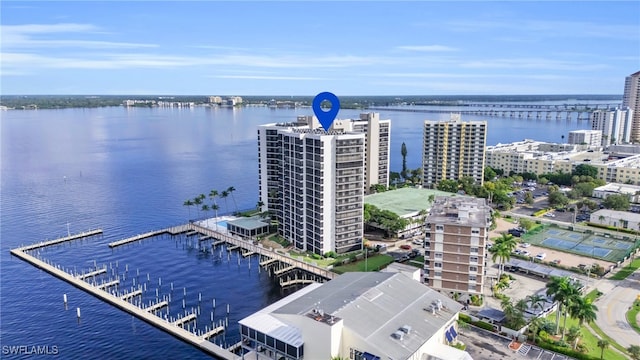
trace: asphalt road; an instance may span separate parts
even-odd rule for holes
[[[626,319],[625,314],[632,305],[637,296],[640,295],[640,269],[624,280],[618,281],[605,279],[597,281],[595,285],[597,289],[604,293],[594,304],[598,307],[596,323],[604,332],[622,346],[626,348],[632,345],[640,345],[640,335],[631,328]]]

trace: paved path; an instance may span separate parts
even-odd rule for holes
[[[596,324],[601,328],[603,332],[615,340],[617,343],[626,348],[632,345],[640,345],[640,335],[631,328],[626,319],[625,314],[632,305],[637,296],[640,295],[640,269],[626,279],[621,281],[610,280],[606,279],[601,280],[596,283],[596,288],[604,293],[595,303],[598,308]]]

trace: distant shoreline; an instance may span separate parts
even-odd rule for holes
[[[435,105],[454,106],[469,102],[509,102],[580,101],[607,101],[622,102],[622,95],[606,95],[600,94],[588,95],[565,94],[567,95],[398,95],[376,96],[340,96],[341,109],[364,109],[375,106],[414,105]],[[71,108],[92,108],[122,106],[124,101],[128,100],[157,101],[184,103],[190,103],[194,106],[208,106],[208,96],[188,95],[178,95],[172,96],[158,95],[18,95],[1,95],[0,100],[0,110],[64,109]],[[240,107],[257,105],[266,106],[273,100],[294,103],[299,107],[310,106],[313,96],[243,96],[244,102]],[[144,104],[133,107],[158,107]]]

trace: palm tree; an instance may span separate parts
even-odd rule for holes
[[[518,310],[522,312],[526,311],[528,307],[528,303],[526,299],[519,299],[521,300],[517,301],[514,307]]]
[[[536,337],[536,336],[541,327],[542,323],[545,319],[538,317],[532,320],[529,325],[528,329],[533,335],[533,342],[535,345]]]
[[[577,346],[578,341],[581,335],[581,327],[577,326],[572,326],[566,336],[569,343],[573,343],[574,350]]]
[[[220,197],[225,200],[225,208],[226,212],[228,212],[228,208],[227,197],[228,197],[230,193],[226,190],[225,190],[221,192]]]
[[[216,231],[217,231],[217,221],[219,206],[215,203],[211,205],[211,209],[213,210],[215,215],[215,219],[214,219]]]
[[[184,201],[183,205],[188,207],[189,213],[189,219],[190,217],[190,207],[194,205],[194,203],[191,199],[187,199],[189,200]]]
[[[262,209],[265,204],[263,203],[265,202],[259,201],[256,204],[256,210],[260,212],[262,212]]]
[[[546,301],[546,297],[543,296],[538,294],[533,294],[528,296],[527,295],[526,299],[530,307],[535,310],[538,309],[541,311],[543,310],[544,304]]]
[[[236,210],[236,214],[238,212],[238,208],[234,197],[233,194],[236,190],[233,186],[231,186],[225,191],[227,191],[229,195],[231,195],[234,205],[234,206]]]
[[[199,213],[200,211],[200,205],[204,204],[202,199],[199,195],[194,198],[194,205],[198,205],[196,207],[198,211],[198,217],[200,217]]]
[[[494,263],[499,261],[499,273],[498,280],[500,280],[504,269],[504,263],[510,259],[511,254],[517,246],[517,241],[512,235],[507,233],[503,233],[500,238],[496,239],[490,251],[493,255],[492,256],[492,260]]]
[[[592,299],[585,297],[578,297],[570,304],[569,311],[571,316],[579,321],[579,326],[583,325],[584,322],[589,323],[596,320],[598,308],[592,304]]]
[[[546,294],[553,297],[554,301],[558,302],[558,309],[556,313],[556,331],[559,331],[559,323],[560,315],[564,313],[564,324],[561,338],[564,339],[566,327],[566,322],[568,314],[568,309],[570,306],[580,295],[579,291],[575,283],[571,282],[567,276],[559,277],[552,276],[546,287],[547,289]]]
[[[209,198],[210,198],[213,204],[216,204],[216,197],[220,196],[217,190],[211,190],[209,194]]]
[[[627,348],[627,350],[630,354],[633,360],[640,360],[640,346],[636,345],[631,345],[631,346]]]
[[[210,210],[210,209],[209,205],[205,204],[203,204],[201,208],[201,209],[206,215],[206,212]]]
[[[603,359],[604,350],[609,347],[609,341],[605,339],[600,339],[599,341],[598,339],[597,345],[600,349],[601,347],[601,359]]]

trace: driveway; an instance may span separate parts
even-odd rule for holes
[[[596,283],[596,287],[605,294],[594,303],[598,308],[596,323],[602,330],[605,333],[621,345],[626,348],[632,345],[640,345],[640,335],[631,328],[626,319],[625,314],[628,309],[632,306],[633,302],[640,293],[640,269],[624,280],[619,281],[604,279]]]

